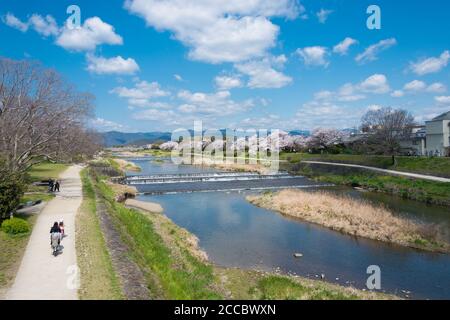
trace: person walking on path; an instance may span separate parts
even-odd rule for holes
[[[58,180],[56,180],[54,187],[54,191],[56,192],[60,192],[60,181]]]
[[[53,192],[54,190],[54,183],[53,179],[50,179],[49,182],[49,192]]]

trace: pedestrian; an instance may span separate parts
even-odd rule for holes
[[[49,192],[53,192],[54,190],[54,183],[53,179],[50,179],[49,182]]]
[[[60,184],[59,180],[56,180],[55,185],[55,191],[60,192]]]

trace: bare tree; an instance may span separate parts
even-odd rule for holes
[[[0,154],[5,160],[6,167],[12,171],[25,171],[34,164],[44,161],[68,160],[84,154],[92,154],[96,146],[94,135],[86,131],[85,124],[92,113],[93,95],[77,92],[72,86],[66,83],[56,71],[42,67],[39,63],[27,61],[16,61],[0,57]]]
[[[391,155],[395,165],[395,156],[401,152],[400,143],[403,139],[408,139],[412,133],[412,128],[415,124],[413,116],[408,112],[404,110],[387,107],[376,110],[369,111],[362,117],[362,131],[367,133],[366,146],[368,152],[387,155]]]

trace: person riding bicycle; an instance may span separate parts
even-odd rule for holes
[[[51,235],[55,233],[59,234],[60,236],[61,234],[61,230],[59,226],[58,222],[54,222],[54,223],[50,231],[50,233]],[[58,244],[60,244],[60,239],[59,237]],[[52,244],[52,243],[53,242],[49,243]],[[52,236],[51,239],[52,241]]]
[[[65,237],[64,223],[65,222],[61,219],[59,222],[59,227],[62,239],[63,238]]]

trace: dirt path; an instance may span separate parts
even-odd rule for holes
[[[51,200],[40,214],[36,222],[14,283],[6,295],[6,299],[21,299],[28,300],[32,299],[47,300],[77,300],[77,291],[78,271],[75,248],[75,216],[82,201],[82,193],[80,175],[81,166],[72,166],[61,175],[61,192],[57,194],[55,199]],[[54,222],[64,219],[66,236],[61,243],[63,247],[62,253],[55,257],[51,254],[50,239],[50,228]]]
[[[398,171],[378,168],[360,165],[349,164],[337,163],[317,161],[301,161],[302,163],[319,164],[335,166],[351,167],[356,168],[360,168],[378,172],[386,173],[391,175],[402,176],[420,179],[431,181],[439,182],[443,182],[450,183],[450,179],[441,177],[413,173]]]
[[[129,254],[130,250],[121,237],[120,233],[116,228],[119,226],[115,225],[108,213],[105,205],[100,198],[100,194],[96,193],[97,200],[96,205],[102,231],[104,235],[109,253],[110,253],[113,266],[116,273],[119,276],[123,291],[127,300],[150,300],[150,293],[146,285],[145,277],[138,265],[132,260]]]

